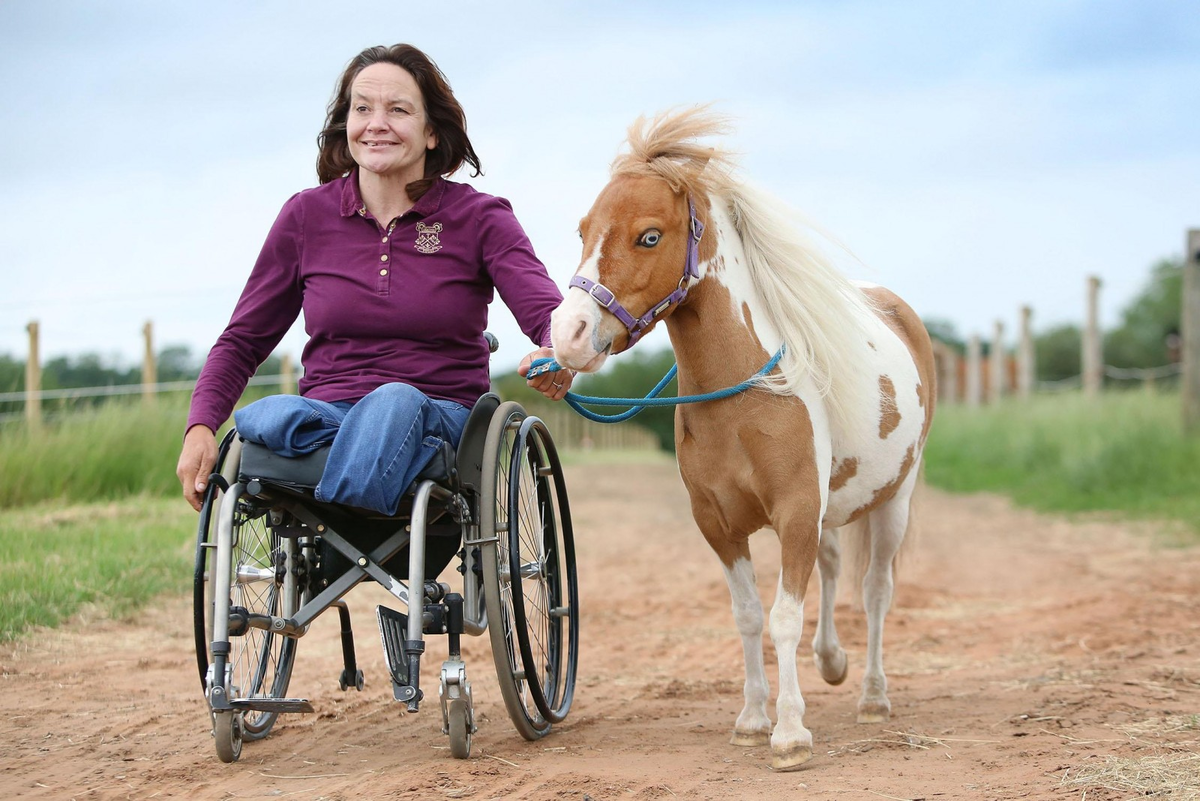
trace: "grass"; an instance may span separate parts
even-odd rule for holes
[[[167,495],[180,493],[175,471],[187,413],[186,400],[165,398],[149,409],[134,401],[113,402],[94,409],[80,410],[45,423],[41,431],[31,430],[24,425],[10,425],[0,430],[0,508],[23,506],[53,499],[69,499],[73,503],[122,498],[135,494]]]
[[[52,625],[95,603],[108,614],[123,615],[161,592],[182,592],[190,575],[194,514],[183,502],[174,472],[186,411],[186,399],[163,398],[149,409],[135,401],[114,403],[49,421],[39,433],[16,424],[0,430],[0,639],[10,639],[32,625]],[[926,453],[926,476],[931,484],[956,492],[989,491],[1010,495],[1019,503],[1039,510],[1061,512],[1106,511],[1137,517],[1176,519],[1200,535],[1200,438],[1182,435],[1179,395],[1134,391],[1108,394],[1091,402],[1078,394],[1038,397],[1027,403],[1014,400],[979,409],[948,405],[938,410]],[[566,464],[647,462],[671,458],[661,453],[599,450],[563,452]]]
[[[135,496],[120,501],[63,506],[55,501],[4,512],[0,517],[0,642],[14,639],[33,626],[55,626],[87,607],[116,618],[127,616],[161,593],[181,594],[190,585],[196,515],[181,499]]]
[[[1178,394],[1140,391],[1111,392],[1093,400],[1078,394],[1036,397],[1027,403],[1014,399],[989,407],[940,406],[926,450],[926,478],[931,484],[955,492],[991,491],[1010,495],[1017,503],[1043,511],[1065,512],[1110,511],[1134,517],[1165,518],[1182,521],[1200,535],[1200,436],[1184,436]]]

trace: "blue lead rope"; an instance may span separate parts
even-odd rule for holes
[[[772,358],[752,377],[732,387],[712,392],[694,395],[661,398],[657,397],[676,375],[679,368],[674,364],[663,378],[644,398],[611,398],[581,395],[568,391],[564,399],[575,411],[588,420],[603,423],[616,423],[628,420],[650,407],[660,407],[711,401],[730,397],[750,389],[779,364],[784,352],[782,345]],[[527,378],[547,372],[555,372],[563,368],[552,358],[542,358],[532,361]],[[631,406],[627,411],[611,415],[604,415],[585,408],[582,404],[601,406]]]

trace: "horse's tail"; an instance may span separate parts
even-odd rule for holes
[[[871,549],[871,532],[870,513],[839,529],[842,571],[846,578],[844,585],[850,587],[852,607],[860,612],[863,607],[862,587],[869,565]],[[899,577],[903,564],[911,557],[917,541],[920,528],[920,512],[924,487],[924,464],[923,459],[918,468],[918,479],[909,500],[908,522],[902,543],[893,560],[892,567],[894,581]]]

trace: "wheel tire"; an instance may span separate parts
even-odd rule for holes
[[[448,710],[448,724],[451,754],[454,758],[465,759],[469,758],[471,747],[471,727],[469,709],[466,699],[458,698],[451,701]]]
[[[203,688],[208,693],[208,672],[212,657],[214,599],[217,592],[228,592],[233,607],[242,607],[253,613],[278,615],[284,606],[294,611],[299,605],[299,597],[283,604],[283,585],[273,576],[254,581],[254,573],[275,566],[276,555],[296,548],[296,540],[280,540],[265,524],[265,510],[240,501],[232,511],[224,509],[225,492],[213,481],[207,490],[198,529],[193,592],[194,623],[198,665]],[[243,635],[230,637],[227,677],[212,677],[213,682],[225,684],[228,678],[227,698],[285,698],[295,658],[296,639],[252,628]],[[278,717],[278,712],[240,711],[237,729],[240,754],[240,742],[261,739],[267,735]],[[232,514],[232,536],[231,575],[223,580],[215,575],[217,531],[223,514]],[[236,484],[240,465],[240,443],[232,430],[226,437],[219,452],[217,469],[228,486]]]
[[[214,735],[217,753],[220,760],[224,763],[233,763],[239,759],[242,751],[243,735],[240,719],[240,713],[236,711],[223,711],[214,714]]]
[[[572,527],[563,472],[549,431],[541,419],[530,417],[521,424],[510,466],[508,510],[509,568],[514,623],[529,693],[542,716],[553,724],[564,720],[572,703],[577,670],[579,603]]]
[[[231,588],[232,606],[245,608],[251,613],[280,616],[286,605],[283,598],[284,586],[277,578],[276,560],[285,555],[285,549],[296,550],[296,541],[280,539],[265,523],[267,510],[240,505],[235,512]],[[254,698],[286,698],[296,651],[297,639],[251,627],[243,635],[230,638],[230,696],[232,700]],[[243,740],[252,741],[268,736],[280,713],[244,710],[241,727]],[[297,598],[286,606],[293,610],[298,607]],[[251,580],[256,573],[270,577]]]
[[[512,456],[521,423],[527,418],[520,404],[510,401],[500,405],[492,416],[483,448],[479,511],[483,584],[488,630],[499,685],[509,716],[518,732],[527,740],[535,740],[548,733],[551,724],[538,709],[529,692],[515,624],[509,577],[508,512],[508,485]]]
[[[194,633],[199,676],[203,692],[207,692],[207,676],[212,635],[211,615],[212,611],[212,579],[210,571],[215,563],[215,546],[218,515],[224,495],[220,483],[210,481],[204,495],[199,517],[194,565],[193,602]],[[227,484],[234,482],[240,461],[240,443],[236,438],[236,431],[230,430],[221,442],[213,472],[220,474]]]

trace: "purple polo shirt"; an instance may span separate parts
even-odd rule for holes
[[[269,234],[228,325],[208,355],[193,393],[188,425],[203,424],[215,431],[229,416],[257,367],[269,356],[302,310],[309,339],[302,354],[304,374],[298,385],[301,395],[324,401],[358,400],[384,383],[405,382],[433,397],[470,405],[489,388],[488,349],[482,335],[487,323],[487,308],[496,289],[530,340],[545,347],[550,343],[550,314],[562,299],[506,200],[481,193],[467,185],[438,179],[413,208],[395,220],[390,232],[364,212],[356,173],[295,195],[285,204]]]

